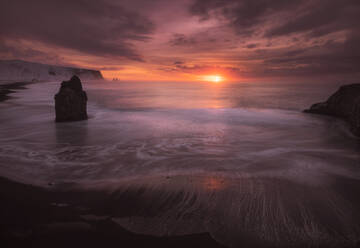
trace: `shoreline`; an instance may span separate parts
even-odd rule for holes
[[[30,244],[35,247],[71,247],[75,246],[100,247],[153,247],[228,247],[258,247],[359,247],[360,243],[357,233],[360,216],[357,211],[360,206],[360,201],[356,198],[360,192],[360,180],[334,176],[332,185],[317,186],[300,184],[287,179],[260,177],[252,178],[242,177],[241,180],[207,175],[167,176],[145,178],[140,181],[111,182],[107,184],[99,183],[84,185],[73,183],[52,183],[42,186],[34,186],[13,181],[0,177],[0,217],[2,221],[0,225],[0,247],[22,247]]]
[[[208,233],[200,233],[178,236],[157,237],[157,236],[137,234],[129,231],[122,227],[109,217],[108,218],[98,217],[90,211],[77,206],[73,207],[63,203],[73,200],[77,198],[82,199],[82,192],[58,192],[19,182],[0,176],[0,216],[1,220],[0,227],[0,247],[24,247],[30,245],[36,247],[71,247],[75,246],[98,247],[143,247],[147,246],[154,247],[199,247],[203,246],[211,248],[219,248],[226,247],[216,242]],[[12,98],[11,94],[19,90],[27,89],[27,85],[35,83],[33,82],[15,82],[0,84],[0,103]],[[103,198],[100,194],[88,192],[85,200],[95,204],[102,201],[97,198]],[[127,206],[127,213],[131,208],[131,206]],[[132,217],[125,214],[124,217]]]
[[[266,172],[262,176],[259,163],[234,177],[228,175],[222,176],[220,172],[186,175],[174,175],[142,176],[141,180],[131,179],[122,182],[116,178],[112,181],[95,181],[88,184],[77,184],[78,180],[62,182],[56,175],[39,186],[31,185],[31,181],[21,182],[15,178],[9,179],[0,174],[0,219],[0,247],[21,247],[29,245],[36,247],[68,247],[77,246],[100,247],[143,247],[147,246],[162,247],[225,247],[218,242],[234,247],[358,247],[360,243],[358,238],[360,217],[357,211],[360,206],[360,202],[357,197],[360,192],[360,181],[348,175],[322,175],[315,168],[313,173],[298,171],[302,166],[291,171],[299,173],[297,177],[277,177]],[[69,134],[79,133],[80,146],[86,144],[86,136],[94,136],[82,127],[78,129],[70,129]],[[55,143],[65,143],[63,129],[55,128],[53,134]],[[18,89],[26,89],[27,83],[4,84],[7,91],[14,92]],[[281,160],[273,160],[268,163],[270,170],[281,169]],[[8,161],[9,169],[13,164],[13,160]],[[318,161],[323,158],[317,153]],[[66,149],[62,152],[74,152]],[[348,167],[353,170],[358,167]]]
[[[16,90],[20,90],[27,89],[26,85],[33,84],[33,82],[12,82],[14,83],[10,83],[0,84],[0,102],[3,102],[14,97],[10,96],[8,95],[16,92]]]
[[[65,192],[51,191],[34,186],[18,183],[10,180],[6,178],[0,177],[0,216],[1,220],[0,229],[0,243],[1,247],[22,247],[30,245],[36,247],[71,247],[79,245],[89,247],[143,247],[147,246],[154,247],[213,247],[215,248],[226,247],[216,242],[208,233],[200,233],[178,236],[157,237],[157,236],[137,234],[129,231],[119,225],[109,216],[100,216],[96,215],[97,209],[93,213],[89,208],[82,206],[74,206],[63,203],[70,201],[78,202],[83,200],[101,211],[111,208],[108,204],[100,205],[101,199],[106,200],[107,196],[96,192]],[[127,208],[126,212],[131,211],[131,206],[124,206],[128,202],[122,202],[120,212]],[[124,217],[132,217],[125,214]],[[136,192],[132,197],[136,197]]]

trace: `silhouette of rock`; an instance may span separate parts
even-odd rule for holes
[[[317,103],[312,105],[310,109],[304,110],[305,113],[309,113],[329,115],[334,116],[341,118],[345,120],[350,124],[351,130],[356,136],[360,136],[360,84],[343,85],[334,94],[330,96],[326,102]]]
[[[80,80],[77,76],[73,76],[69,81],[63,81],[60,88],[59,92],[55,96],[56,122],[77,121],[81,120],[85,120],[88,118],[87,113],[87,96],[85,91],[83,91],[82,85]]]

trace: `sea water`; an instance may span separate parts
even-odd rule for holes
[[[346,199],[338,191],[338,183],[348,180],[357,182],[360,178],[360,158],[358,141],[348,130],[345,122],[329,117],[302,113],[302,110],[317,102],[326,100],[340,85],[321,83],[237,83],[135,82],[86,81],[83,86],[88,95],[88,110],[89,120],[69,123],[55,123],[54,96],[59,88],[59,82],[48,82],[32,84],[26,89],[13,94],[14,98],[0,104],[0,175],[18,181],[45,187],[49,184],[73,183],[84,188],[117,189],[145,186],[151,196],[156,191],[165,191],[162,201],[167,202],[175,192],[185,193],[182,201],[168,212],[151,219],[116,219],[119,224],[135,232],[157,235],[176,235],[207,231],[220,242],[237,247],[240,237],[259,236],[263,241],[273,243],[285,241],[310,243],[357,242],[360,231],[356,210],[359,205],[355,195]],[[319,211],[319,205],[325,208],[324,217],[319,219],[314,212]],[[185,219],[186,214],[192,214],[193,218]]]

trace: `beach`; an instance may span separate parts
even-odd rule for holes
[[[306,115],[300,111],[313,102],[322,100],[339,85],[334,85],[323,91],[314,89],[313,85],[246,85],[180,84],[162,83],[160,87],[144,83],[115,83],[99,81],[83,83],[89,97],[88,111],[90,120],[70,123],[54,123],[54,97],[60,82],[48,82],[32,84],[12,94],[12,98],[0,103],[0,120],[3,125],[0,134],[2,225],[1,238],[9,245],[30,243],[38,247],[62,245],[72,241],[92,247],[101,245],[113,246],[124,244],[129,247],[157,246],[190,247],[198,246],[219,247],[353,247],[359,246],[360,221],[359,206],[360,180],[358,141],[348,130],[345,122],[329,117]],[[312,94],[308,94],[308,88],[313,88]]]

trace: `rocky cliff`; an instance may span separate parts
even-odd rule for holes
[[[67,67],[58,66],[36,63],[18,60],[2,60],[0,63],[0,81],[55,81],[67,79],[74,75],[75,75],[82,79],[102,79],[103,77],[100,71],[86,69]]]
[[[303,111],[309,113],[329,115],[341,118],[347,121],[350,125],[351,130],[355,135],[360,137],[360,84],[352,84],[348,85],[345,85],[339,88],[340,89],[330,96],[328,100],[324,102],[313,104],[309,109]]]

